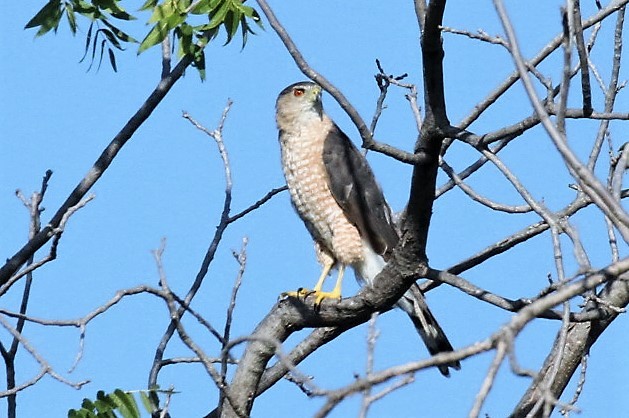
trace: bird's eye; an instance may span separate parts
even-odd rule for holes
[[[296,88],[293,93],[295,97],[299,97],[305,94],[305,89],[301,88]]]

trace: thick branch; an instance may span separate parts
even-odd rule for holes
[[[594,344],[605,330],[619,315],[618,311],[611,309],[606,309],[608,313],[608,319],[574,324],[569,325],[565,347],[561,350],[558,343],[553,345],[553,349],[546,359],[538,375],[513,411],[511,417],[513,418],[526,417],[536,404],[547,395],[540,388],[547,387],[553,399],[559,399],[573,375],[581,363],[583,356],[587,355]],[[614,307],[626,307],[629,303],[629,278],[626,274],[617,279],[609,282],[598,295],[605,304],[600,307],[605,309],[607,305]],[[553,368],[559,361],[559,371],[556,375],[552,373]]]

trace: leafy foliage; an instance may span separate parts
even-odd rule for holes
[[[68,418],[140,418],[141,416],[139,407],[134,397],[131,393],[117,389],[109,394],[105,394],[104,391],[98,391],[95,401],[85,398],[82,403],[82,407],[78,410],[72,409],[68,411]],[[151,399],[148,393],[140,390],[139,395],[145,410],[150,413],[157,411],[157,407]]]
[[[229,44],[240,29],[242,37],[242,47],[244,48],[249,34],[253,32],[250,21],[262,27],[260,16],[256,10],[243,4],[243,0],[163,0],[160,4],[159,0],[146,0],[139,11],[152,11],[148,22],[153,25],[141,42],[129,35],[119,27],[120,23],[136,19],[121,6],[121,0],[51,0],[26,24],[25,28],[39,28],[35,36],[41,36],[51,31],[56,32],[64,15],[72,33],[76,34],[78,26],[76,17],[83,17],[91,22],[86,36],[85,51],[82,61],[89,56],[91,60],[90,69],[98,56],[99,68],[106,49],[112,69],[118,71],[114,50],[124,51],[123,45],[131,43],[139,43],[138,54],[143,52],[160,43],[171,33],[177,42],[177,57],[189,56],[193,58],[193,63],[203,79],[205,75],[205,58],[204,49],[208,42],[216,38],[221,28],[225,29],[227,39],[225,45]],[[207,22],[198,22],[200,16],[207,16]]]
[[[112,68],[117,71],[114,49],[124,50],[122,43],[138,43],[135,39],[120,29],[111,22],[111,18],[123,21],[127,21],[135,19],[121,7],[118,0],[93,0],[89,2],[82,0],[50,0],[25,26],[26,29],[39,27],[36,36],[41,36],[52,30],[56,32],[63,17],[65,15],[72,34],[76,34],[78,26],[77,21],[77,15],[86,18],[91,22],[86,38],[85,53],[81,61],[86,57],[91,49],[91,63],[94,63],[97,50],[99,48],[99,67],[106,49]],[[98,26],[94,32],[94,24]]]

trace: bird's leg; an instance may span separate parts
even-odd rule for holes
[[[339,263],[338,271],[338,275],[336,283],[334,289],[330,292],[321,292],[321,285],[323,284],[323,280],[320,279],[320,283],[318,283],[314,290],[316,297],[314,306],[317,307],[319,306],[323,299],[341,299],[341,294],[342,282],[344,274],[345,265]],[[329,268],[327,271],[329,272]]]
[[[313,292],[318,293],[320,293],[325,280],[329,274],[334,264],[334,262],[333,261],[329,261],[324,264],[321,274],[313,290]]]
[[[315,306],[318,306],[323,299],[328,298],[335,298],[340,299],[341,295],[340,291],[341,287],[338,278],[335,287],[332,292],[322,292],[321,290],[326,279],[334,265],[335,261],[331,259],[325,261],[321,274],[313,290],[310,290],[305,288],[301,288],[296,291],[286,292],[282,293],[282,297],[294,297],[298,298],[302,297],[304,298],[309,295],[314,293],[316,295]],[[341,265],[339,269],[339,278],[342,280],[344,266]]]

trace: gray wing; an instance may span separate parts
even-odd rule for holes
[[[390,209],[366,159],[343,132],[334,124],[324,141],[323,159],[328,177],[330,190],[350,222],[356,226],[362,236],[367,238],[375,251],[386,258],[398,241],[398,235],[392,220]]]

